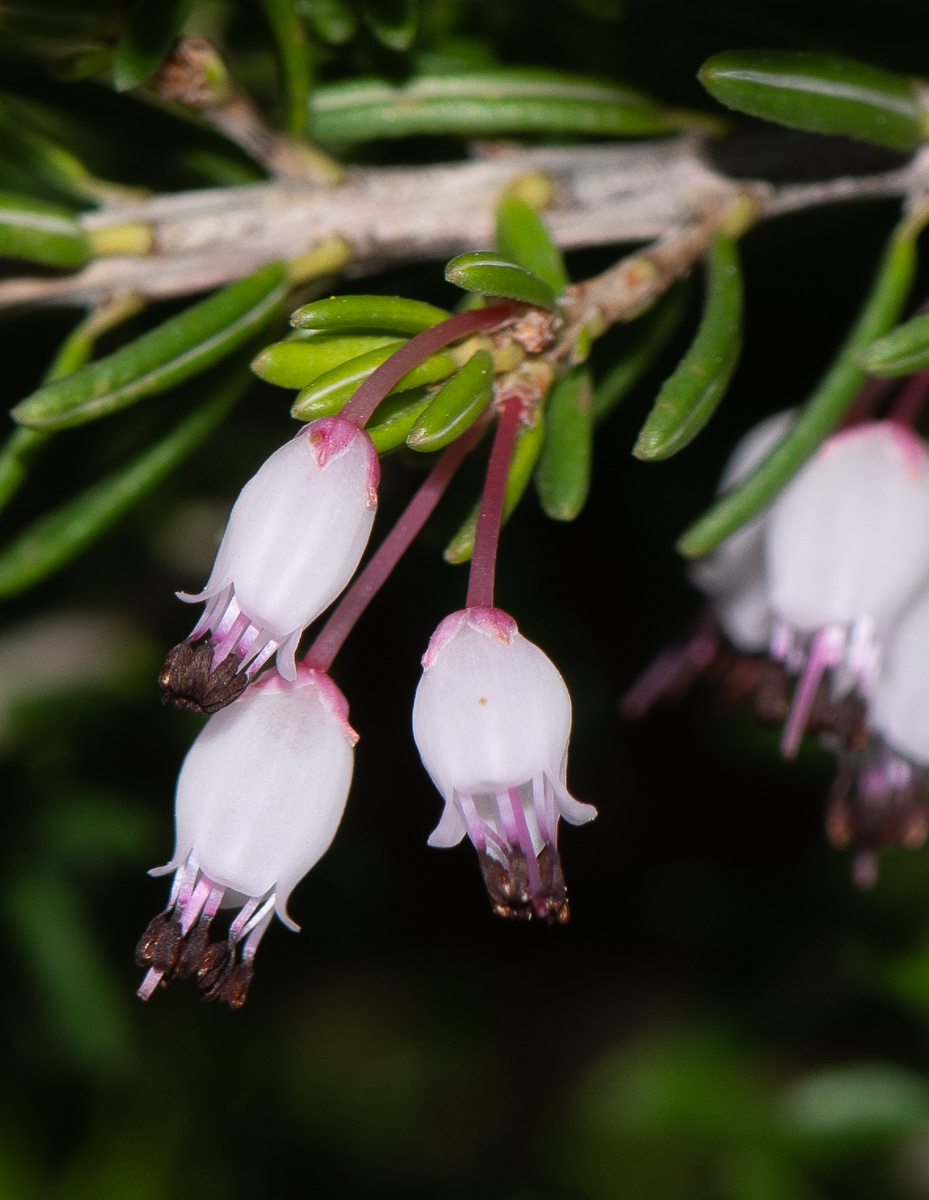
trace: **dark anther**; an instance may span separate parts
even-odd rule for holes
[[[148,967],[152,966],[156,944],[161,933],[167,924],[169,919],[167,913],[160,913],[152,919],[146,928],[135,949],[135,964],[140,967]]]
[[[704,665],[701,682],[710,702],[715,708],[730,711],[750,702],[758,696],[768,662],[763,656],[743,653],[725,642],[719,642],[713,659]]]
[[[163,704],[171,701],[176,707],[208,716],[227,706],[241,695],[248,683],[245,672],[236,673],[240,662],[235,654],[227,655],[214,671],[212,665],[214,648],[210,638],[202,638],[195,642],[183,642],[172,648],[167,657],[158,679]]]
[[[807,725],[807,731],[812,734],[820,734],[825,744],[840,754],[844,751],[863,750],[868,743],[869,735],[866,725],[866,708],[863,701],[852,694],[836,699],[832,697],[830,684],[825,679],[818,689]]]
[[[254,965],[250,962],[243,962],[236,965],[225,978],[219,998],[229,1004],[232,1009],[237,1010],[244,1004],[254,975]]]
[[[493,911],[498,916],[513,919],[528,919],[532,917],[527,885],[525,857],[516,852],[511,853],[508,867],[485,852],[479,855],[479,861]]]
[[[540,881],[534,893],[530,886],[528,866],[525,854],[517,849],[510,849],[506,866],[485,852],[478,856],[493,911],[497,915],[509,919],[528,920],[534,917],[552,924],[565,924],[569,918],[569,904],[560,862],[557,852],[553,847],[545,845],[537,859]]]
[[[570,915],[567,893],[559,856],[554,847],[546,844],[538,856],[538,863],[541,879],[540,895],[536,899],[536,912],[539,917],[545,919],[551,924],[566,924]]]
[[[920,772],[905,783],[895,784],[885,781],[867,783],[866,769],[857,769],[856,756],[844,755],[840,760],[839,772],[830,794],[826,820],[826,831],[832,845],[838,848],[854,847],[860,854],[871,853],[885,846],[920,847],[929,833],[929,798],[924,775]],[[866,875],[862,867],[854,873],[856,880]],[[876,866],[867,876],[876,875]]]
[[[781,725],[786,719],[789,709],[788,677],[783,664],[765,659],[756,696],[756,713],[762,723],[771,726]]]
[[[230,962],[230,949],[227,941],[213,943],[204,951],[197,968],[198,985],[203,1001],[210,1001],[217,998],[227,977],[231,973]]]
[[[201,919],[191,932],[182,947],[171,976],[171,982],[175,979],[185,979],[194,975],[197,971],[204,953],[208,947],[209,929],[209,920]]]
[[[151,959],[151,967],[155,970],[170,975],[179,954],[182,943],[182,934],[180,921],[176,919],[166,921],[154,942]]]

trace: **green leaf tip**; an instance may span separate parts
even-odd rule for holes
[[[892,376],[909,374],[929,366],[929,312],[917,315],[870,344],[859,357],[860,364],[871,374],[882,376]]]
[[[478,418],[492,398],[494,370],[492,354],[480,348],[439,391],[431,401],[409,433],[406,443],[414,450],[430,452],[442,449],[463,434]]]
[[[66,208],[7,191],[0,191],[0,257],[15,258],[63,269],[80,267],[91,253],[89,239],[72,212]]]
[[[552,520],[573,521],[582,511],[589,492],[593,442],[592,378],[585,364],[570,369],[553,387],[546,405],[546,434],[541,456],[535,474],[535,486],[543,510]]]
[[[922,113],[914,84],[906,77],[854,60],[833,55],[770,50],[758,51],[728,51],[710,58],[698,72],[698,79],[712,96],[727,107],[787,126],[821,133],[846,135],[904,151],[913,149],[923,138]]]
[[[125,91],[141,85],[152,75],[171,48],[193,10],[195,0],[135,0],[131,7],[126,25],[115,48],[112,64],[113,85],[117,91]]]
[[[502,256],[512,260],[531,271],[546,283],[555,295],[560,294],[568,284],[569,280],[561,251],[554,242],[543,219],[536,209],[519,196],[511,195],[503,198],[497,210],[496,231],[497,244]]]
[[[743,298],[742,278],[735,241],[719,231],[714,237],[707,260],[706,279],[706,299],[703,315],[695,338],[681,362],[662,387],[651,412],[640,432],[633,454],[643,461],[659,461],[670,457],[686,447],[705,426],[723,397],[736,367],[740,353]]]
[[[25,426],[52,431],[79,425],[113,414],[147,396],[161,393],[228,356],[278,313],[286,293],[286,266],[276,261],[202,300],[111,354],[35,391],[12,410],[13,419]]]
[[[290,317],[291,325],[299,329],[312,329],[324,331],[368,331],[391,332],[412,336],[438,324],[452,316],[448,311],[425,302],[394,296],[364,295],[345,295],[314,301],[295,310]]]
[[[476,294],[514,299],[543,308],[549,309],[553,307],[555,298],[552,288],[534,272],[491,251],[477,251],[460,255],[450,261],[445,268],[445,280],[465,290]]]

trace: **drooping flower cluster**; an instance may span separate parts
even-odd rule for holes
[[[243,490],[232,511],[209,581],[201,593],[181,599],[204,602],[204,612],[188,639],[172,650],[159,678],[164,699],[210,717],[183,763],[176,794],[176,847],[171,861],[151,874],[175,873],[168,904],[150,923],[137,947],[137,963],[147,971],[138,993],[147,1000],[159,986],[194,976],[203,997],[241,1007],[252,981],[256,948],[275,913],[294,930],[285,905],[292,889],[328,848],[336,832],[350,788],[355,735],[348,723],[348,705],[327,672],[347,632],[427,517],[480,429],[449,446],[392,531],[373,555],[301,663],[295,657],[302,632],[348,585],[368,541],[376,505],[377,459],[371,438],[347,419],[325,418],[311,423],[267,461]],[[450,847],[468,834],[476,848],[495,913],[562,923],[568,919],[568,900],[556,844],[559,816],[575,824],[591,820],[596,810],[571,798],[565,783],[572,706],[563,679],[545,655],[518,633],[514,620],[492,605],[493,571],[507,473],[525,400],[504,395],[478,527],[467,608],[443,620],[429,645],[414,707],[414,734],[424,762],[447,805],[429,844]],[[475,587],[488,602],[474,600]]]
[[[239,1008],[251,982],[255,949],[274,913],[296,930],[285,909],[289,892],[331,844],[350,789],[355,735],[348,724],[348,704],[328,675],[295,662],[296,647],[305,626],[345,588],[363,552],[376,509],[377,457],[369,437],[347,422],[329,418],[313,422],[271,457],[242,491],[234,507],[207,587],[195,598],[206,602],[204,613],[187,642],[171,651],[160,680],[163,692],[179,706],[212,715],[182,764],[176,797],[176,849],[171,861],[151,874],[175,873],[167,908],[150,923],[137,948],[137,963],[148,970],[138,994],[147,999],[158,985],[194,976],[205,1000],[221,999]],[[223,906],[238,909],[223,938],[210,942],[212,924]],[[278,650],[278,667],[247,687],[248,679]]]
[[[710,597],[715,622],[735,652],[725,673],[756,694],[766,715],[784,720],[782,754],[793,758],[805,731],[814,732],[839,756],[839,768],[826,823],[832,842],[857,847],[854,875],[862,886],[876,878],[875,850],[884,844],[919,845],[929,831],[929,454],[920,436],[894,421],[870,421],[832,435],[767,510],[694,568],[691,578]],[[753,429],[735,450],[722,478],[723,490],[745,475],[789,425],[792,413],[780,413]]]

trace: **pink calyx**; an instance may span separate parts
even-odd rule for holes
[[[286,680],[276,671],[271,670],[250,685],[250,694],[257,692],[283,692],[296,690],[309,686],[315,687],[321,702],[339,722],[350,744],[355,745],[360,737],[348,722],[349,708],[347,699],[328,674],[298,661],[296,668],[296,677],[292,680]]]
[[[375,448],[368,435],[351,423],[337,416],[319,418],[306,427],[308,440],[319,468],[323,469],[329,463],[346,451],[356,438],[361,437],[367,442],[368,458],[367,490],[369,509],[377,506],[377,489],[380,478],[379,460]]]
[[[442,620],[431,636],[427,649],[421,660],[424,669],[429,669],[443,648],[458,632],[465,622],[476,630],[494,637],[503,644],[509,644],[513,635],[517,632],[517,625],[514,619],[502,610],[490,607],[473,606],[451,613]]]

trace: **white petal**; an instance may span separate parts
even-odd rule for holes
[[[929,592],[925,592],[901,619],[887,644],[883,668],[873,694],[869,711],[869,725],[881,733],[894,748],[924,766],[929,766]]]
[[[879,629],[908,603],[929,571],[929,457],[921,440],[908,430],[890,423],[870,423],[832,437],[774,502],[765,539],[770,603],[777,616],[806,633],[828,625],[847,625],[862,617],[870,617]]]
[[[724,541],[716,550],[691,566],[689,576],[692,582],[709,596],[717,600],[716,612],[724,633],[739,648],[749,652],[764,649],[770,636],[772,621],[766,599],[764,573],[764,537],[767,514],[766,510]],[[735,447],[723,471],[717,491],[726,491],[750,473],[763,459],[792,423],[796,410],[792,409],[772,415],[751,429]]]
[[[768,649],[773,629],[773,619],[769,605],[763,572],[759,571],[750,576],[742,587],[727,594],[716,602],[715,608],[720,627],[727,638],[736,648],[746,653],[758,653]]]
[[[444,809],[438,824],[428,838],[427,843],[430,847],[448,848],[459,843],[468,831],[456,803],[451,799],[446,801]]]
[[[597,815],[597,809],[592,805],[578,801],[571,795],[560,781],[549,780],[546,781],[553,787],[559,814],[570,824],[577,825],[584,824],[594,819]]]
[[[270,631],[278,641],[305,627],[339,595],[354,572],[368,539],[376,507],[371,502],[371,480],[377,461],[369,437],[356,429],[339,449],[321,462],[311,440],[322,421],[313,423],[270,457],[242,491],[232,511],[205,596],[231,580],[239,605],[253,624]],[[329,424],[351,428],[347,422],[329,419]]]
[[[296,686],[248,690],[243,697],[210,718],[185,759],[178,782],[176,808],[178,850],[190,846],[204,873],[217,883],[249,896],[261,896],[277,887],[279,910],[291,888],[325,852],[334,836],[344,808],[352,773],[352,747],[343,724],[314,684],[304,683]]]
[[[560,674],[543,652],[513,629],[507,638],[499,628],[470,614],[487,610],[473,610],[454,633],[431,645],[412,711],[414,736],[425,766],[441,794],[448,796],[456,788],[463,793],[493,793],[521,784],[546,771],[554,774],[565,755],[571,724],[571,701]]]

